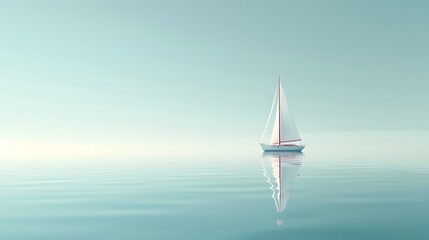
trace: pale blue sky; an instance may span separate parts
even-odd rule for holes
[[[301,132],[375,130],[427,130],[429,119],[428,101],[429,75],[429,1],[360,0],[354,1],[166,1],[1,1],[0,16],[0,137],[18,139],[94,139],[146,140],[167,138],[171,143],[192,136],[203,139],[212,136],[223,138],[240,135],[254,137],[257,142],[269,112],[278,74],[282,76],[285,89],[298,128]]]

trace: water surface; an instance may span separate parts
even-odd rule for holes
[[[271,154],[251,153],[240,156],[221,156],[154,158],[130,159],[110,159],[62,161],[5,161],[1,163],[0,182],[0,239],[233,239],[429,239],[428,219],[429,215],[429,169],[425,157],[395,156],[373,156],[369,154],[362,157],[351,156],[319,156],[310,154]]]

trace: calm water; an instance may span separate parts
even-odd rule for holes
[[[320,156],[309,154],[281,154],[265,155],[252,153],[231,157],[225,156],[183,157],[160,159],[117,160],[113,159],[62,161],[48,160],[14,162],[8,161],[1,163],[0,188],[0,239],[253,239],[429,239],[429,167],[424,157],[415,158],[411,152],[398,156],[341,156]]]

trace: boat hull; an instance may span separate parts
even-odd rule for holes
[[[302,145],[280,145],[282,146],[274,145],[264,144],[260,143],[261,146],[265,153],[266,152],[278,152],[280,151],[285,152],[283,151],[290,152],[301,152],[304,148],[306,146]]]

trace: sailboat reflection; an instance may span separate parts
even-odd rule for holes
[[[294,182],[299,175],[300,170],[302,161],[304,154],[299,152],[265,152],[261,161],[262,166],[264,175],[266,177],[272,191],[272,196],[278,213],[283,212],[286,208],[289,199],[291,195],[291,189]],[[281,218],[277,220],[277,225],[282,225],[283,221]]]

